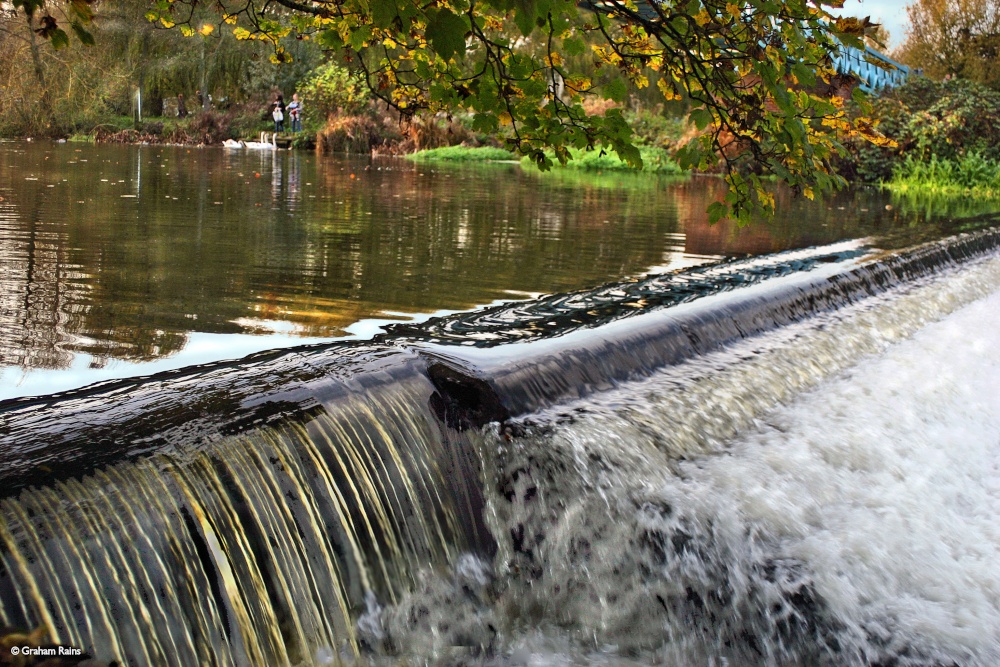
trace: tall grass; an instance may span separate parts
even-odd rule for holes
[[[1000,198],[1000,162],[984,158],[980,153],[969,153],[958,159],[940,159],[932,154],[931,160],[919,160],[910,156],[894,169],[892,180],[885,184],[891,190],[899,193],[916,192],[948,196],[963,196],[984,199]]]

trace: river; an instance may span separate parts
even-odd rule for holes
[[[0,150],[0,472],[0,644],[29,646],[28,632],[53,645],[80,648],[105,665],[419,665],[505,667],[680,665],[806,667],[992,667],[1000,662],[1000,232],[988,205],[894,199],[875,189],[854,189],[817,204],[778,189],[779,217],[744,228],[707,224],[705,205],[722,194],[719,179],[531,173],[512,165],[433,167],[406,162],[185,148],[7,144]]]

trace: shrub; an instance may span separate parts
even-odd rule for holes
[[[968,154],[959,159],[940,158],[934,154],[927,161],[910,155],[894,170],[893,177],[889,184],[890,189],[899,192],[918,191],[936,194],[969,196],[979,198],[993,198],[1000,197],[1000,162],[989,159],[977,152]]]
[[[303,101],[303,122],[321,126],[333,115],[355,115],[362,112],[368,103],[369,93],[360,77],[343,67],[333,63],[327,63],[316,68],[301,82],[297,89]]]
[[[690,126],[686,118],[668,116],[663,114],[662,105],[653,109],[639,109],[625,113],[624,115],[638,141],[643,144],[668,149],[673,149],[678,147],[689,132]]]
[[[848,179],[869,182],[888,181],[907,157],[919,160],[929,160],[936,156],[939,160],[961,160],[965,155],[976,154],[987,160],[1000,160],[1000,93],[968,81],[935,82],[925,77],[915,76],[898,88],[887,92],[875,101],[875,115],[880,121],[879,130],[898,144],[894,148],[880,148],[860,139],[849,145],[849,157],[838,162],[838,171]]]

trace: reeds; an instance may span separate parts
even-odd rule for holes
[[[1000,198],[1000,162],[984,158],[980,153],[972,152],[957,159],[942,159],[933,154],[929,160],[916,159],[910,156],[894,169],[892,180],[882,185],[896,192],[901,193],[916,192],[938,195],[970,197],[981,199],[991,199]]]

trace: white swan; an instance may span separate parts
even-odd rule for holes
[[[261,132],[260,137],[260,141],[248,141],[227,139],[223,142],[223,146],[227,148],[264,149],[276,149],[276,133]]]

